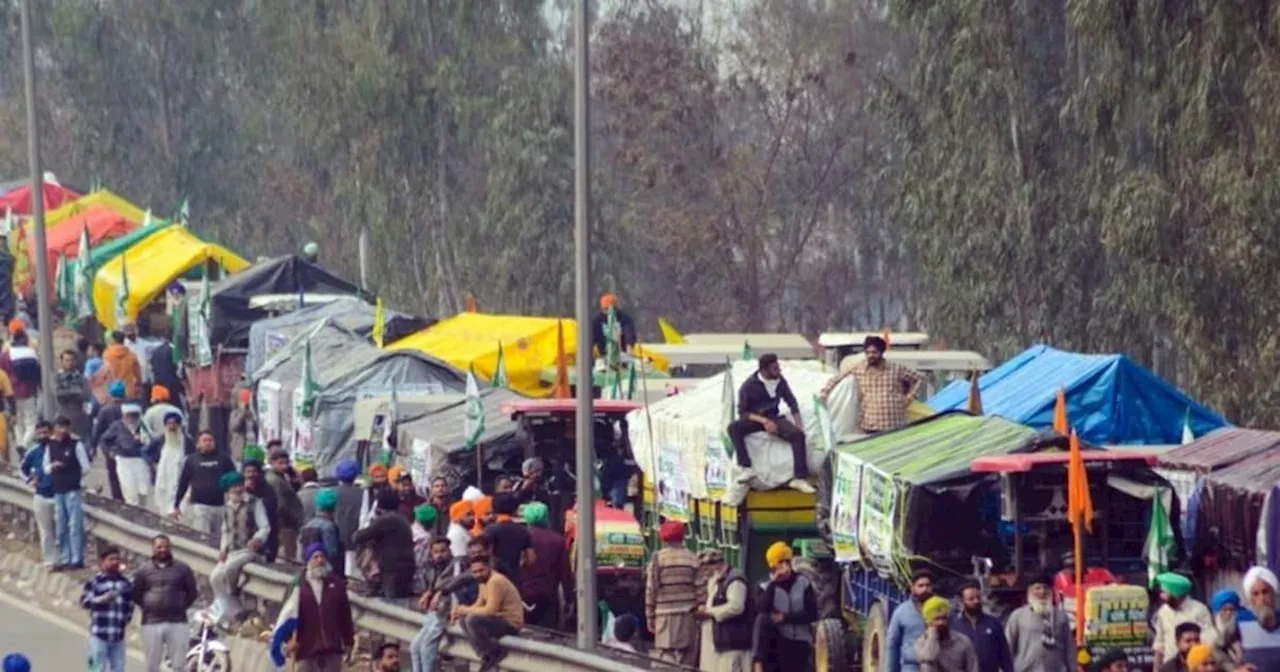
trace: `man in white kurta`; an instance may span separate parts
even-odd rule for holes
[[[151,441],[148,452],[156,467],[154,507],[161,515],[171,514],[184,461],[186,456],[194,452],[194,444],[183,430],[182,416],[176,409],[164,416],[161,431]]]

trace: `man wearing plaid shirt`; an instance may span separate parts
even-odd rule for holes
[[[90,611],[90,669],[100,672],[123,672],[126,652],[125,632],[133,613],[132,584],[121,572],[122,567],[120,551],[113,547],[106,547],[99,554],[99,573],[86,582],[80,600],[81,605]]]
[[[924,380],[921,374],[902,365],[887,361],[884,356],[888,344],[880,336],[868,335],[864,342],[864,361],[860,362],[850,370],[838,375],[828,382],[823,391],[824,398],[844,376],[852,375],[857,382],[859,399],[859,428],[862,433],[871,434],[893,430],[906,425],[908,420],[907,410]]]

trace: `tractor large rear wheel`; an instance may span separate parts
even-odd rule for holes
[[[883,602],[878,601],[871,606],[867,615],[863,632],[862,665],[863,672],[881,672],[884,664],[885,648],[887,641],[887,625],[888,621],[887,608]]]
[[[815,636],[814,640],[815,658],[815,672],[849,672],[849,659],[847,655],[844,622],[840,619],[823,619],[815,624]]]

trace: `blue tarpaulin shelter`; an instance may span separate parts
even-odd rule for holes
[[[1038,344],[980,377],[979,385],[984,412],[1040,429],[1052,427],[1057,392],[1060,387],[1065,389],[1069,421],[1084,441],[1096,445],[1167,445],[1182,443],[1184,419],[1189,416],[1192,432],[1198,436],[1228,425],[1225,419],[1123,354],[1094,355],[1066,352]],[[937,412],[966,408],[971,383],[962,380],[953,382],[926,403]]]

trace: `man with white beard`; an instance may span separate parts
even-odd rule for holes
[[[1076,669],[1076,651],[1075,642],[1066,613],[1052,602],[1051,579],[1047,577],[1035,578],[1027,591],[1027,604],[1017,609],[1010,615],[1006,624],[1005,633],[1014,661],[1014,672],[1068,672]]]
[[[1243,582],[1243,588],[1255,621],[1240,621],[1239,626],[1244,652],[1244,665],[1235,669],[1240,670],[1254,669],[1261,671],[1280,670],[1280,623],[1277,619],[1276,604],[1276,592],[1280,585],[1275,574],[1265,567],[1255,566],[1246,573]]]
[[[170,403],[170,394],[169,389],[161,385],[154,385],[150,396],[151,404],[144,414],[142,419],[145,426],[153,439],[162,435],[168,418],[170,414],[178,414],[180,421],[180,425],[185,424],[183,420],[185,416],[179,408]]]
[[[148,458],[156,465],[155,494],[154,501],[157,512],[164,516],[172,512],[185,457],[195,452],[195,444],[183,431],[182,415],[175,410],[165,415],[163,419],[162,431],[152,439],[147,449]]]
[[[1214,621],[1218,634],[1216,645],[1216,655],[1227,670],[1232,670],[1243,661],[1243,649],[1240,639],[1239,626],[1241,603],[1239,595],[1233,589],[1221,589],[1212,596],[1211,607],[1214,614]]]
[[[354,643],[354,625],[345,583],[332,569],[322,543],[312,543],[303,551],[306,564],[303,580],[298,582],[296,605],[296,638],[290,646],[299,672],[337,672],[342,669],[343,659],[352,651]],[[282,610],[281,618],[287,617]]]

